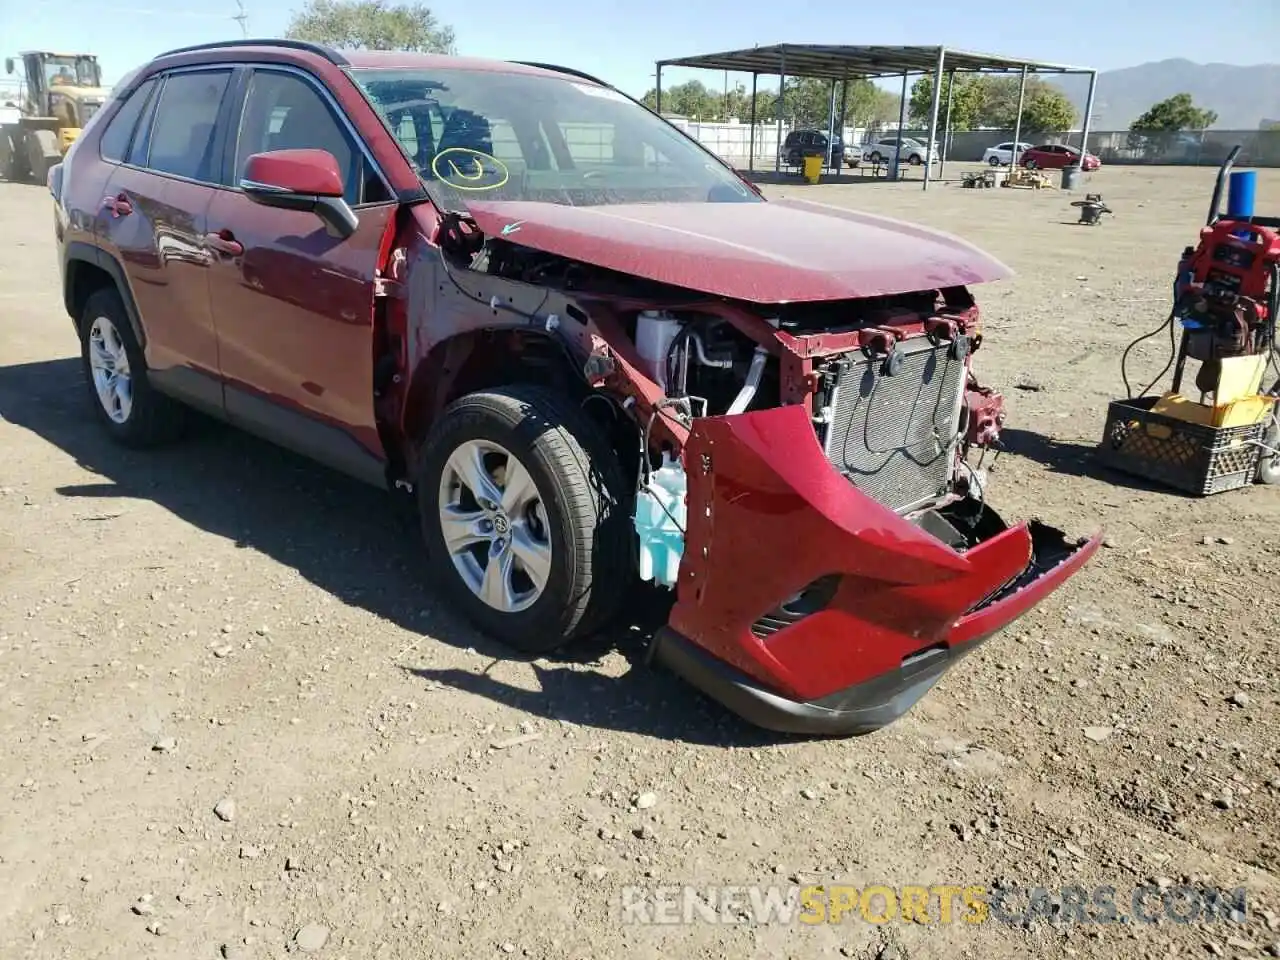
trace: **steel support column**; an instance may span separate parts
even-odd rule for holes
[[[927,191],[933,159],[932,151],[936,138],[938,116],[941,98],[942,79],[945,67],[945,47],[939,47],[936,69],[934,73],[928,138],[925,145],[924,172],[922,189]]]
[[[945,163],[949,148],[952,131],[952,111],[955,77],[955,71],[953,68],[948,74],[948,87],[945,117],[944,134],[940,147],[939,168],[938,180],[945,180]]]
[[[757,95],[758,73],[752,72],[752,79],[749,140],[749,153],[748,172],[754,172],[754,151],[757,114]]]
[[[898,175],[903,133],[903,128],[905,124],[907,114],[908,82],[908,73],[904,71],[902,79],[902,89],[900,105],[900,112],[895,147],[895,153],[890,168],[890,178],[896,180]]]
[[[1087,152],[1087,146],[1090,129],[1097,82],[1097,72],[1093,70],[1090,74],[1090,79],[1084,115],[1082,125],[1082,141],[1078,166],[1083,174],[1084,159]]]
[[[781,170],[782,122],[784,108],[786,71],[786,59],[785,46],[780,49],[780,69],[779,94],[775,110],[777,126],[776,135],[775,166],[775,172],[780,174]]]
[[[1024,106],[1028,68],[1025,64],[1022,69],[1017,111],[1015,123],[1014,138],[1011,156],[1010,173],[1015,172],[1018,166],[1019,158],[1019,150],[1022,116]]]

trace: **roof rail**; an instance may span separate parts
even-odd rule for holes
[[[521,61],[513,61],[519,64],[578,77],[612,89],[612,85],[596,77],[582,71],[572,68],[539,62]]]
[[[262,38],[218,41],[194,45],[170,50],[158,55],[155,59],[181,54],[210,50],[244,47],[280,47],[309,52],[322,57],[335,65],[344,66],[349,65],[349,61],[339,52],[329,47],[308,41],[277,38]]]

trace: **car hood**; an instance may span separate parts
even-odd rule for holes
[[[522,201],[469,201],[468,210],[486,235],[627,274],[710,294],[759,303],[853,299],[989,282],[1013,276],[1009,267],[958,237],[893,219],[802,200],[780,200],[767,202],[667,203],[578,206]]]

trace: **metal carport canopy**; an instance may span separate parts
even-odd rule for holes
[[[1090,84],[1083,124],[1081,163],[1087,150],[1087,140],[1097,78],[1096,70],[1089,68],[959,50],[941,46],[864,46],[784,43],[723,52],[660,60],[656,62],[658,106],[661,102],[661,70],[666,66],[821,79],[836,81],[903,77],[903,110],[905,114],[906,79],[910,74],[959,73],[992,74],[1021,73],[1024,88],[1028,73],[1051,74],[1090,74]],[[930,128],[931,144],[935,138],[941,85],[935,83]],[[929,185],[929,167],[925,164],[924,189]],[[1018,124],[1020,128],[1022,98],[1020,93]],[[779,99],[779,122],[783,103]],[[752,109],[754,117],[754,81]]]

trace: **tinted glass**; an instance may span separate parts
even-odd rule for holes
[[[105,159],[119,162],[123,161],[139,117],[157,82],[153,79],[145,82],[136,89],[122,105],[109,122],[100,139],[100,154]]]
[[[219,108],[230,77],[230,70],[171,74],[165,81],[150,132],[147,166],[152,169],[204,182],[213,182],[216,178],[218,165],[214,149],[214,131]]]
[[[468,199],[533,201],[577,205],[647,202],[751,202],[760,200],[731,170],[665,121],[616,91],[570,78],[491,71],[358,69],[352,72],[424,180],[453,207],[464,207]]]
[[[235,179],[243,175],[245,162],[253,154],[274,150],[293,149],[322,149],[334,156],[343,175],[346,201],[353,205],[360,201],[359,155],[351,139],[314,86],[295,74],[261,70],[253,73],[238,134],[235,164]]]

